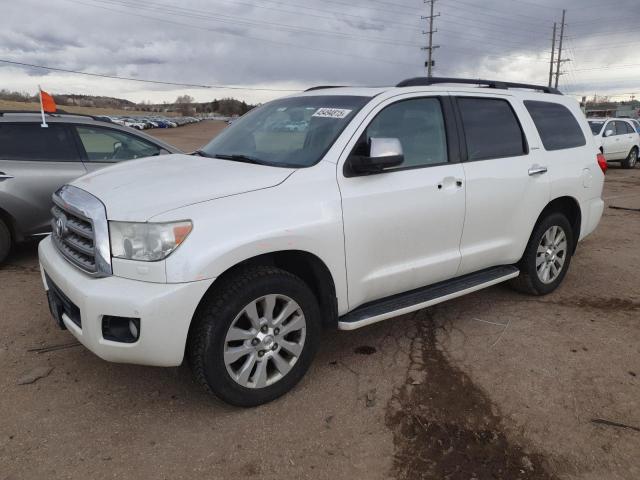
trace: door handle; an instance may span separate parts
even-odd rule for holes
[[[6,180],[14,178],[13,176],[5,174],[4,172],[0,172],[0,181]]]
[[[534,165],[533,166],[529,168],[528,173],[529,176],[537,175],[546,173],[548,169],[544,166]]]

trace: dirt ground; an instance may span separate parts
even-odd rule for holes
[[[0,479],[71,479],[144,478],[165,479],[296,478],[327,479],[640,479],[640,212],[610,207],[640,209],[640,168],[630,171],[613,167],[606,176],[606,213],[597,231],[580,245],[562,288],[543,298],[528,297],[499,286],[354,332],[326,332],[322,348],[308,374],[294,391],[274,403],[248,410],[229,407],[202,392],[192,381],[187,367],[165,369],[105,363],[79,345],[41,353],[29,350],[73,343],[71,334],[56,329],[49,315],[38,271],[35,245],[21,246],[0,269],[0,442]],[[186,149],[197,148],[215,134],[215,124],[207,122],[157,133]],[[19,385],[19,379],[41,366],[44,377],[31,384]]]
[[[215,120],[207,120],[196,124],[192,124],[176,128],[144,130],[145,132],[181,149],[185,152],[191,152],[198,149],[206,144],[227,126],[226,122]]]

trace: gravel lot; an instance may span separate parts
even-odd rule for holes
[[[500,285],[438,306],[354,332],[327,332],[320,352],[308,375],[292,393],[271,404],[251,410],[233,409],[206,395],[193,383],[186,367],[168,369],[108,364],[78,345],[38,354],[30,349],[73,343],[73,336],[56,328],[48,312],[33,244],[20,247],[0,270],[1,327],[0,360],[0,479],[84,478],[226,479],[230,478],[409,479],[640,479],[640,168],[632,172],[613,167],[606,176],[606,213],[597,231],[580,245],[562,288],[547,297],[533,299]],[[205,122],[176,129],[150,132],[187,150],[198,148],[221,129],[217,122]],[[31,384],[18,384],[36,368],[43,377]]]

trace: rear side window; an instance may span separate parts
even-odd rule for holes
[[[78,152],[73,138],[67,126],[51,123],[45,128],[38,123],[22,123],[14,124],[0,123],[0,159],[30,161],[68,161],[75,162],[80,161]]]
[[[527,146],[525,138],[517,118],[509,103],[503,99],[483,98],[458,98],[457,101],[462,118],[469,160],[482,160],[494,158],[499,158],[523,155],[527,153]]]
[[[578,122],[572,113],[564,106],[557,103],[538,101],[524,101],[525,106],[529,112],[540,135],[544,148],[548,151],[580,147],[586,145],[586,140]]]

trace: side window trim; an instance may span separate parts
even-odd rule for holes
[[[79,154],[79,158],[82,163],[88,163],[88,155],[84,146],[80,138],[77,128],[80,124],[66,124],[69,129]]]
[[[511,110],[515,118],[521,133],[523,142],[523,153],[515,156],[520,157],[524,157],[530,154],[529,142],[520,119],[511,102],[508,98],[487,96],[461,95],[451,96],[456,112],[456,119],[458,123],[458,128],[460,139],[461,162],[469,162],[493,160],[504,158],[510,158],[514,155],[497,156],[486,158],[475,159],[471,160],[468,153],[466,135],[460,107],[458,100],[463,99],[498,100],[506,102]]]
[[[447,161],[438,163],[401,167],[383,171],[379,173],[388,174],[410,170],[442,166],[461,162],[461,141],[457,129],[455,117],[455,111],[450,95],[416,95],[418,96],[407,97],[396,100],[385,105],[369,120],[364,121],[364,128],[348,154],[342,168],[344,177],[350,178],[354,176],[347,167],[347,161],[349,157],[357,147],[362,138],[366,133],[368,127],[377,117],[381,113],[387,108],[402,102],[425,99],[435,99],[439,101],[443,118],[445,133],[445,137],[447,152]],[[358,129],[363,125],[361,124]]]

